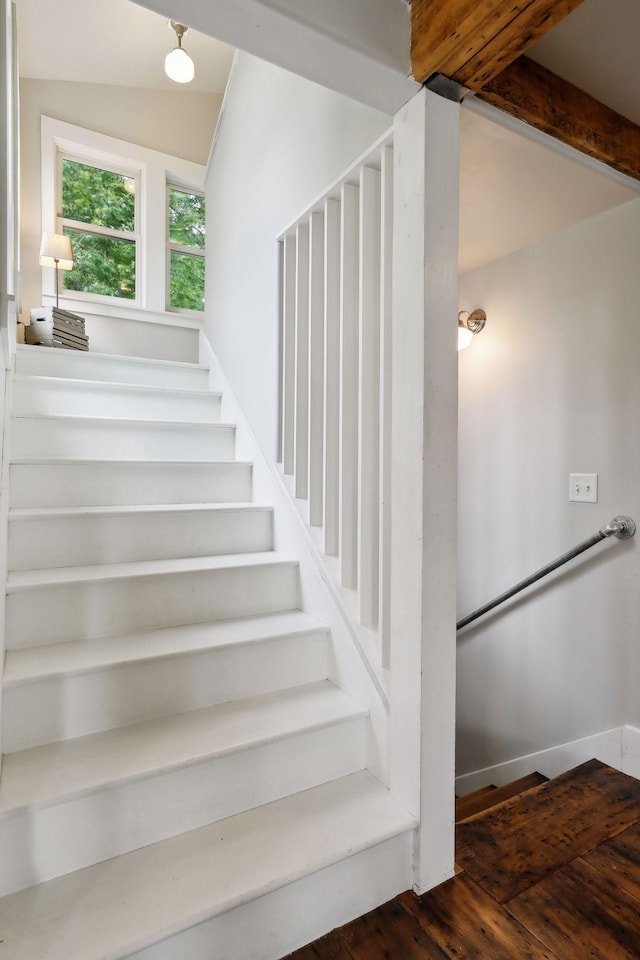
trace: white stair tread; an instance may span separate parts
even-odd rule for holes
[[[219,400],[222,396],[222,392],[165,386],[159,386],[151,384],[139,384],[115,381],[88,380],[81,378],[62,377],[33,374],[21,374],[15,373],[12,380],[29,384],[49,383],[57,385],[64,384],[90,389],[103,389],[112,391],[116,393],[123,390],[137,392],[141,394],[150,394],[154,393],[164,396],[170,395],[189,396],[200,398],[212,398]]]
[[[97,415],[29,413],[24,414],[12,414],[12,420],[17,422],[29,420],[62,422],[76,424],[115,424],[120,426],[127,425],[152,429],[157,427],[168,428],[191,428],[214,431],[235,429],[236,425],[234,423],[191,420],[168,420],[160,418],[108,417]]]
[[[7,651],[4,675],[4,688],[50,677],[75,675],[141,661],[176,656],[230,646],[255,643],[269,639],[323,632],[327,630],[326,625],[300,610],[231,620],[170,627],[96,640],[74,641]]]
[[[7,593],[15,593],[34,588],[56,586],[61,584],[103,581],[134,577],[144,577],[167,574],[176,574],[242,567],[251,567],[274,564],[296,564],[295,558],[271,550],[257,553],[236,554],[198,557],[187,557],[117,563],[101,564],[10,572],[7,578]]]
[[[227,819],[8,896],[0,901],[1,929],[0,959],[20,960],[117,960],[152,944],[407,831],[416,825],[412,818],[368,772],[363,771]]]
[[[326,680],[315,683],[206,708],[30,749],[5,756],[0,787],[0,818],[23,809],[37,809],[119,784],[127,783],[247,749],[301,732],[306,732],[367,715],[367,709]]]
[[[39,457],[11,457],[10,464],[25,465],[33,465],[39,467],[45,465],[68,466],[89,465],[94,467],[98,465],[105,470],[113,466],[162,466],[193,467],[197,468],[206,467],[216,468],[221,465],[236,464],[243,466],[252,466],[252,461],[232,459],[224,460],[192,460],[183,458],[169,459],[150,459],[146,458],[142,460],[109,458],[104,460],[89,458]]]
[[[183,369],[202,370],[210,371],[208,367],[194,362],[166,360],[115,354],[102,353],[95,351],[79,351],[77,356],[73,351],[63,351],[62,356],[65,361],[71,357],[73,358],[72,362],[76,362],[80,364],[88,359],[90,363],[93,358],[112,360],[116,364],[142,364],[148,366],[157,366],[165,368],[176,367]],[[54,348],[41,346],[35,345],[17,345],[17,352],[22,353],[29,353],[36,351],[41,354],[52,357],[52,363],[61,358],[61,353]]]
[[[9,512],[9,520],[79,517],[102,517],[131,516],[140,514],[197,513],[213,512],[217,514],[228,512],[273,512],[273,506],[251,502],[225,502],[208,503],[152,504],[117,505],[107,506],[78,506],[19,508],[12,508]]]

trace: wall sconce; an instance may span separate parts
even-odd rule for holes
[[[56,309],[59,304],[59,270],[71,270],[74,265],[71,243],[69,237],[65,235],[44,232],[42,238],[40,252],[40,266],[55,268],[56,286]]]
[[[182,47],[182,38],[188,27],[171,19],[168,26],[174,30],[177,36],[178,44],[165,58],[165,72],[168,77],[178,83],[188,83],[193,80],[195,73],[193,61],[187,53]]]
[[[458,313],[458,350],[468,347],[472,341],[474,335],[482,331],[486,323],[486,312],[481,309],[477,309],[472,312],[463,310]]]

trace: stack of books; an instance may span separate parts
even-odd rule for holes
[[[30,310],[30,326],[26,328],[26,338],[28,343],[69,349],[89,351],[88,337],[85,332],[85,320],[80,316],[57,307],[43,307]]]

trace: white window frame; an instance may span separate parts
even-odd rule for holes
[[[139,188],[136,192],[139,216],[137,223],[138,243],[136,261],[136,300],[64,290],[61,296],[70,300],[103,306],[110,314],[116,307],[119,315],[138,313],[171,314],[182,313],[190,315],[189,323],[201,322],[203,311],[167,310],[166,289],[167,284],[166,223],[167,183],[171,182],[190,192],[203,193],[205,166],[42,115],[41,122],[41,170],[42,232],[59,232],[58,159],[60,154],[80,162],[132,175],[135,170],[139,179]],[[42,302],[46,305],[55,302],[55,271],[50,268],[43,268]]]
[[[175,312],[182,314],[203,316],[204,311],[176,307],[171,305],[170,281],[171,277],[171,253],[176,252],[191,256],[198,256],[205,260],[206,248],[206,237],[204,248],[179,244],[171,241],[169,235],[169,193],[171,189],[192,195],[196,195],[205,198],[205,193],[203,189],[197,189],[173,179],[166,182],[165,204],[166,218],[166,285],[165,289],[166,303],[166,311]],[[205,225],[206,223],[206,211],[205,213]]]
[[[56,205],[57,233],[63,233],[65,226],[78,232],[89,233],[113,239],[119,239],[133,242],[135,246],[135,298],[129,298],[96,294],[85,291],[79,291],[64,289],[64,279],[60,284],[65,296],[82,299],[95,299],[101,302],[139,305],[139,293],[141,280],[140,255],[141,240],[140,225],[140,198],[142,178],[140,168],[109,164],[69,151],[58,149],[56,161]],[[124,231],[99,225],[72,220],[63,216],[62,177],[63,164],[65,160],[117,174],[133,180],[135,185],[134,232]]]

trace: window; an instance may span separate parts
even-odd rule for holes
[[[75,256],[75,268],[60,275],[61,295],[72,302],[83,301],[83,309],[99,314],[150,319],[150,315],[178,311],[189,314],[178,321],[186,325],[202,325],[204,288],[204,165],[44,116],[41,120],[41,186],[43,231],[70,235]],[[50,303],[55,293],[55,270],[43,267],[41,274],[43,303]]]
[[[125,172],[101,167],[59,154],[59,188],[61,229],[71,240],[74,257],[74,268],[63,275],[65,289],[130,300],[136,300],[139,177]]]
[[[171,308],[198,310],[204,310],[205,198],[200,194],[168,185],[168,247],[169,303]]]

